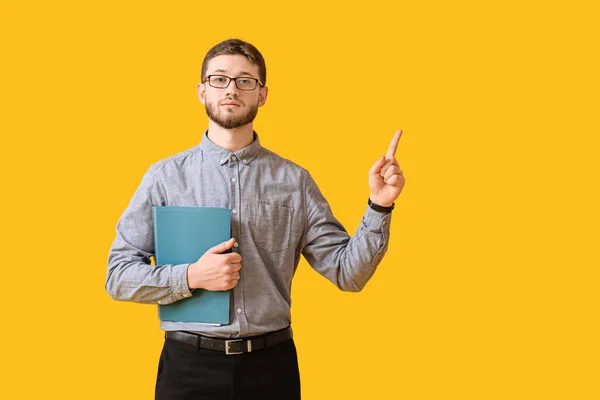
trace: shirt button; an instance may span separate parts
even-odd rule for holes
[[[188,297],[191,295],[188,293],[184,293],[184,297]]]
[[[236,241],[233,246],[237,248],[238,247],[238,243]]]
[[[156,302],[160,305],[163,303],[160,301]]]
[[[235,209],[233,209],[232,212],[233,214],[237,214],[237,210]]]
[[[231,158],[231,160],[235,161],[237,158],[234,154]]]
[[[232,182],[236,182],[237,180],[235,177],[231,179]]]
[[[236,310],[238,314],[242,312],[241,308],[237,308],[237,310]]]
[[[245,159],[243,159],[243,162],[246,163],[248,161]]]

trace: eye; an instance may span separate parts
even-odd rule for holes
[[[226,81],[227,79],[225,77],[221,76],[215,76],[217,77],[213,77],[213,79],[215,82],[222,83]]]
[[[240,78],[242,79],[238,79],[238,82],[243,85],[247,85],[251,83],[251,81],[250,80],[245,78]]]

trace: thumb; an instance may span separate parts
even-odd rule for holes
[[[381,169],[385,164],[386,160],[385,156],[381,156],[375,163],[372,167],[369,172],[369,175],[378,175]]]
[[[232,238],[227,241],[221,243],[213,247],[208,250],[209,253],[217,254],[221,254],[232,247],[235,242],[235,238]]]

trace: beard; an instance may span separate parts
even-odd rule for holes
[[[236,115],[232,112],[219,110],[217,104],[210,102],[206,102],[205,107],[208,117],[223,129],[234,129],[252,123],[256,116],[258,111],[258,106],[257,104],[250,107],[244,114]],[[239,99],[234,101],[240,103]]]

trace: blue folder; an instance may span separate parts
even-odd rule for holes
[[[196,262],[208,249],[231,238],[231,223],[230,210],[223,208],[197,207],[152,206],[153,220],[155,260],[157,266],[166,265],[186,264]],[[165,321],[192,322],[218,325],[229,324],[230,291],[210,291],[202,289],[197,289],[192,292],[192,296],[167,305],[159,305],[159,319]]]

